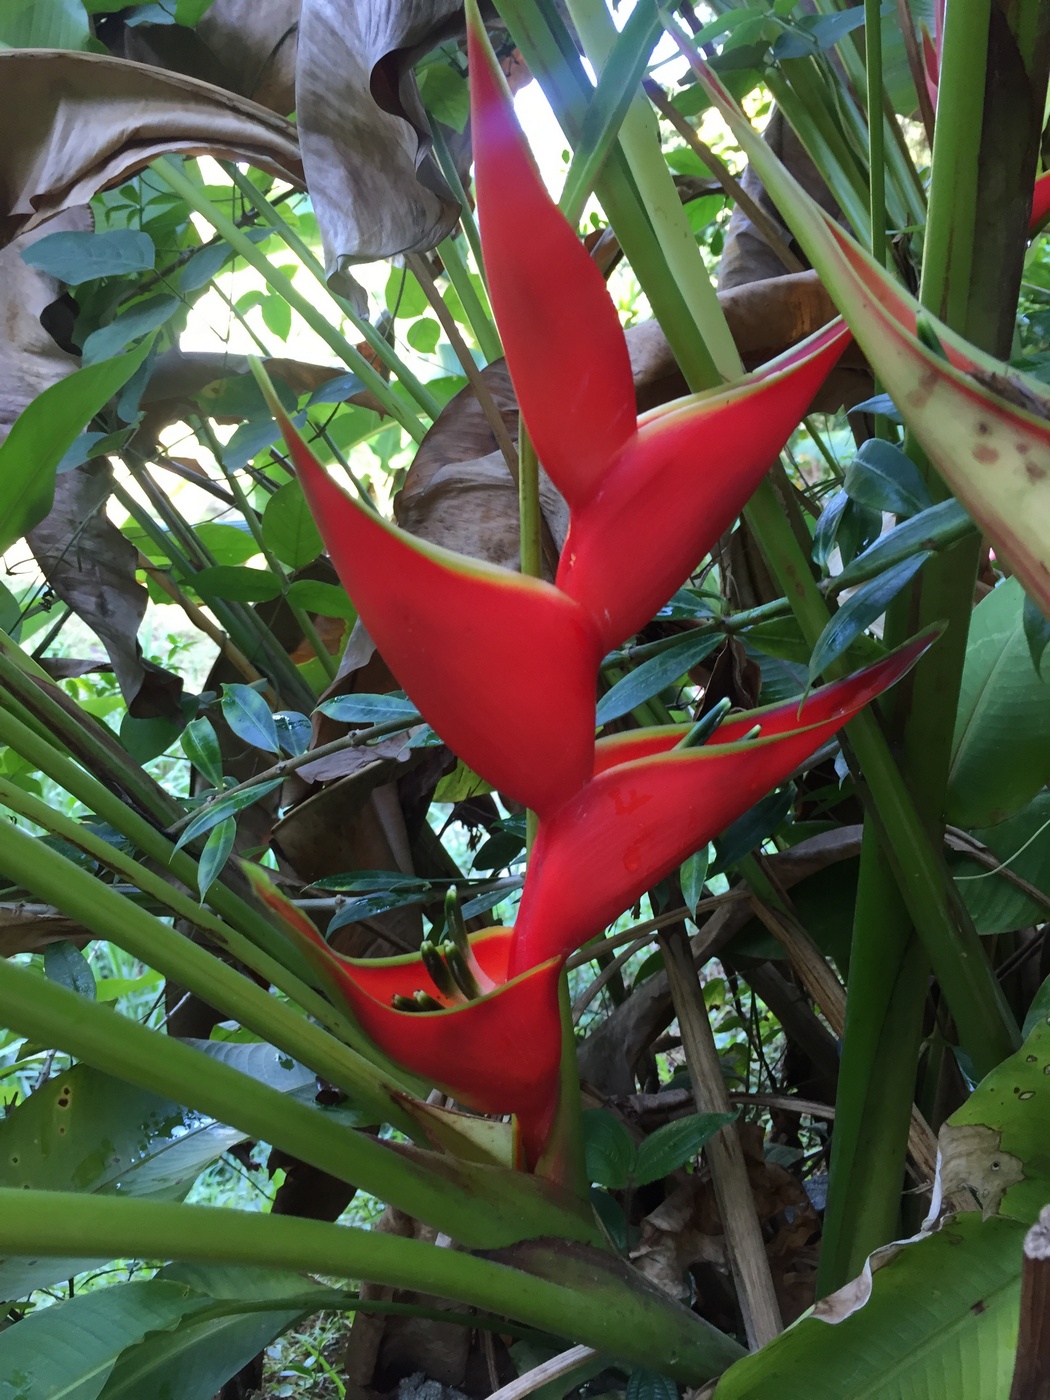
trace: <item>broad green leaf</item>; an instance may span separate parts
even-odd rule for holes
[[[272,293],[264,299],[260,306],[262,318],[268,330],[280,340],[285,341],[290,333],[292,322],[291,308],[286,300],[277,293]]]
[[[188,27],[194,27],[212,5],[213,0],[176,0],[174,12],[175,22],[180,25]]]
[[[626,1400],[678,1400],[678,1387],[675,1382],[657,1372],[644,1369],[635,1369],[630,1375],[626,1390]]]
[[[859,587],[835,613],[818,639],[811,656],[809,671],[811,683],[816,680],[828,665],[847,651],[852,642],[885,613],[887,606],[932,555],[926,550],[904,560]]]
[[[0,47],[84,50],[90,46],[91,35],[83,5],[77,0],[5,0],[0,9]]]
[[[182,304],[176,296],[158,295],[139,303],[119,315],[111,322],[88,335],[82,347],[82,358],[84,366],[90,366],[109,359],[124,350],[131,342],[156,330],[180,310]]]
[[[310,612],[329,617],[340,618],[350,622],[356,620],[357,612],[343,587],[318,580],[300,579],[289,584],[286,595],[289,602]]]
[[[200,898],[203,903],[211,886],[224,868],[233,849],[236,838],[236,820],[232,817],[228,817],[214,827],[209,834],[199,860],[197,879]]]
[[[845,474],[844,489],[849,497],[863,505],[907,518],[927,509],[933,504],[918,469],[900,448],[877,437],[863,443]]]
[[[258,545],[248,529],[216,521],[206,521],[194,527],[194,533],[219,565],[241,565],[259,552]]]
[[[140,719],[126,713],[121,720],[119,734],[121,743],[130,755],[140,764],[145,764],[166,751],[180,737],[181,725],[178,721],[163,716]]]
[[[347,924],[374,917],[398,908],[421,904],[427,899],[428,895],[417,890],[387,890],[348,900],[337,909],[328,925],[327,932],[331,933]]]
[[[292,481],[281,487],[267,502],[262,519],[262,533],[266,545],[281,562],[291,568],[299,568],[313,561],[322,551],[322,541],[298,481]]]
[[[277,736],[282,749],[291,756],[300,756],[308,750],[311,734],[311,724],[307,715],[294,711],[278,711],[273,713],[273,719]]]
[[[971,834],[994,854],[1006,869],[1002,874],[957,854],[951,856],[950,867],[965,905],[979,934],[1003,933],[1030,926],[1047,919],[1047,907],[1031,898],[1007,877],[1012,874],[1050,895],[1050,793],[1042,792],[1013,816],[990,828],[978,828]]]
[[[209,831],[220,822],[240,812],[280,786],[284,779],[278,777],[254,784],[250,787],[209,802],[193,819],[182,832],[176,845],[176,849]]]
[[[216,598],[242,602],[272,601],[282,595],[282,581],[269,571],[241,566],[216,565],[197,572],[192,577],[192,587],[206,601]]]
[[[376,725],[395,720],[403,720],[407,726],[417,722],[421,717],[410,700],[393,695],[353,694],[332,699],[323,703],[317,707],[320,712],[341,723]]]
[[[611,1189],[622,1189],[627,1186],[635,1158],[635,1146],[630,1134],[618,1117],[604,1109],[587,1109],[582,1113],[585,1156],[588,1182]]]
[[[207,284],[216,276],[232,253],[232,248],[223,241],[202,248],[191,256],[183,267],[179,276],[179,289],[185,293],[195,291]]]
[[[306,1314],[335,1301],[332,1290],[321,1287],[311,1279],[285,1271],[230,1267],[225,1265],[168,1265],[156,1275],[158,1281],[187,1287],[213,1305],[196,1315],[190,1314],[173,1329],[151,1336],[120,1355],[101,1400],[143,1400],[154,1395],[169,1400],[211,1400],[224,1383],[278,1336]],[[273,1309],[255,1310],[262,1303],[273,1303]]]
[[[20,414],[0,448],[0,554],[46,517],[53,503],[55,471],[61,459],[86,424],[131,377],[150,351],[149,340],[133,351],[118,358],[79,369],[42,392]]]
[[[24,262],[72,286],[98,278],[152,270],[155,264],[156,247],[148,234],[134,229],[118,229],[98,233],[77,231],[61,232],[47,235],[32,244],[21,254]]]
[[[221,748],[214,727],[206,717],[200,717],[188,723],[180,738],[183,752],[196,769],[216,788],[221,788],[223,781]]]
[[[1050,641],[1050,623],[1036,603],[1026,595],[1023,610],[1023,626],[1033,664],[1037,671],[1041,671],[1042,658],[1047,645]]]
[[[97,994],[96,981],[92,968],[81,950],[67,939],[47,945],[44,950],[44,971],[47,978],[90,1000],[94,1000]]]
[[[601,726],[621,717],[668,687],[722,644],[724,637],[718,632],[706,632],[688,637],[683,641],[643,663],[611,687],[598,703],[596,721]]]
[[[258,691],[244,684],[224,684],[221,704],[224,717],[231,730],[246,743],[267,752],[278,753],[280,748],[272,711]]]
[[[491,792],[491,787],[460,760],[452,771],[440,779],[434,793],[433,801],[456,803],[471,797]]]
[[[386,283],[385,294],[386,309],[392,316],[413,319],[429,312],[429,302],[423,289],[414,275],[403,268],[393,268]]]
[[[1017,1329],[1020,1264],[1025,1227],[1018,1222],[964,1213],[945,1225],[936,1234],[874,1255],[869,1297],[864,1277],[818,1304],[815,1315],[808,1315],[757,1352],[731,1366],[718,1382],[718,1400],[889,1400],[986,1400],[1007,1395],[1013,1368]]]
[[[441,328],[439,323],[431,317],[422,317],[411,324],[406,333],[406,339],[409,345],[420,354],[427,355],[433,354],[441,338]]]
[[[973,611],[956,720],[946,807],[948,821],[962,827],[990,827],[1019,811],[1050,779],[1050,690],[1033,667],[1023,624],[1024,593],[1016,579],[1005,580]]]
[[[459,133],[464,131],[470,114],[469,91],[466,79],[447,62],[439,60],[421,65],[418,75],[421,96],[428,114]]]
[[[1026,1016],[1022,1030],[1023,1035],[1026,1039],[1038,1023],[1050,1019],[1050,976],[1040,986]]]
[[[97,1400],[121,1353],[151,1333],[170,1329],[187,1315],[207,1307],[211,1301],[183,1285],[144,1279],[89,1292],[38,1310],[0,1334],[0,1400]]]
[[[664,1125],[643,1141],[638,1148],[632,1178],[634,1185],[640,1186],[664,1177],[698,1155],[704,1146],[717,1131],[736,1119],[737,1113],[697,1113]]]

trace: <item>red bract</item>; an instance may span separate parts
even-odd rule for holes
[[[393,526],[346,495],[324,471],[285,415],[274,407],[305,493],[338,574],[393,674],[438,734],[470,766],[507,795],[543,814],[565,800],[590,775],[593,758],[595,675],[602,651],[596,630],[580,605],[552,586],[429,544]]]
[[[559,587],[582,603],[595,621],[606,649],[616,646],[646,623],[703,558],[742,509],[799,422],[850,337],[843,325],[828,329],[754,375],[728,388],[669,403],[637,421],[629,357],[620,322],[599,272],[544,188],[518,126],[497,65],[479,24],[468,25],[476,180],[489,287],[519,405],[542,464],[569,504],[572,523],[556,581]]]
[[[1050,214],[1050,171],[1037,178],[1034,186],[1032,208],[1030,220],[1030,232],[1036,233]]]
[[[884,689],[900,678],[927,648],[933,637],[929,632],[865,670],[817,690],[806,700],[749,712],[720,726],[715,741],[697,749],[675,750],[687,727],[668,727],[628,734],[598,743],[594,778],[539,831],[517,919],[511,974],[552,956],[564,956],[594,934],[774,787]],[[762,726],[758,738],[742,741],[756,723]]]

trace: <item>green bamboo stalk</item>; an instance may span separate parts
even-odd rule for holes
[[[164,156],[154,162],[150,168],[193,209],[209,222],[246,262],[262,275],[269,286],[284,299],[362,381],[389,414],[418,442],[426,435],[425,427],[368,361],[293,284],[289,278],[275,268],[228,216],[218,209],[199,187],[190,180],[174,159]]]
[[[503,347],[490,310],[470,279],[468,268],[455,238],[450,236],[438,245],[437,251],[450,281],[459,298],[481,351],[488,363],[503,357]]]
[[[0,1229],[7,1253],[65,1256],[73,1239],[84,1253],[100,1257],[168,1258],[274,1268],[338,1278],[366,1279],[379,1284],[439,1295],[585,1344],[639,1367],[659,1364],[661,1372],[692,1386],[716,1376],[745,1353],[736,1342],[594,1251],[567,1252],[563,1268],[546,1277],[500,1262],[392,1234],[310,1220],[232,1210],[56,1192],[23,1191],[0,1189]],[[582,1284],[579,1277],[589,1265],[590,1278]]]
[[[310,1107],[176,1039],[144,1027],[8,961],[0,962],[0,1016],[6,1026],[43,1044],[61,1049],[106,1073],[207,1114],[390,1203],[446,1233],[467,1247],[493,1249],[538,1235],[596,1244],[598,1232],[576,1203],[523,1174],[389,1144],[340,1123],[320,1109]],[[80,1249],[83,1235],[66,1235],[66,1250],[72,1238]],[[181,1257],[178,1245],[172,1245],[170,1257]],[[78,1195],[81,1210],[86,1212],[87,1200]]]

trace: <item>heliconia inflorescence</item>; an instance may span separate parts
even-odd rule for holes
[[[682,747],[688,727],[635,732],[595,743],[595,690],[601,657],[644,625],[687,578],[737,516],[805,413],[850,336],[838,321],[738,383],[675,401],[638,419],[626,341],[601,276],[543,186],[517,124],[498,66],[476,14],[468,24],[474,146],[481,233],[491,299],[521,411],[539,458],[570,507],[570,530],[553,585],[492,566],[418,540],[375,516],[334,484],[277,405],[275,411],[334,565],[386,663],[427,721],[467,764],[500,791],[538,813],[538,829],[515,927],[475,934],[468,942],[429,944],[417,955],[362,963],[337,956],[301,913],[282,916],[370,1037],[392,1058],[478,1112],[515,1114],[528,1166],[539,1161],[556,1112],[562,1039],[557,983],[566,957],[785,777],[885,687],[899,678],[929,644],[929,636],[798,702],[726,720],[706,745]]]

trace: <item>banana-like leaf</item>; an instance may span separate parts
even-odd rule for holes
[[[1043,610],[1050,613],[1050,422],[1040,386],[1013,373],[1008,366],[982,353],[931,316],[808,196],[763,142],[712,72],[686,49],[705,86],[835,300],[875,372],[928,457]],[[920,341],[916,333],[920,316],[935,334]],[[937,340],[943,356],[925,342]]]

